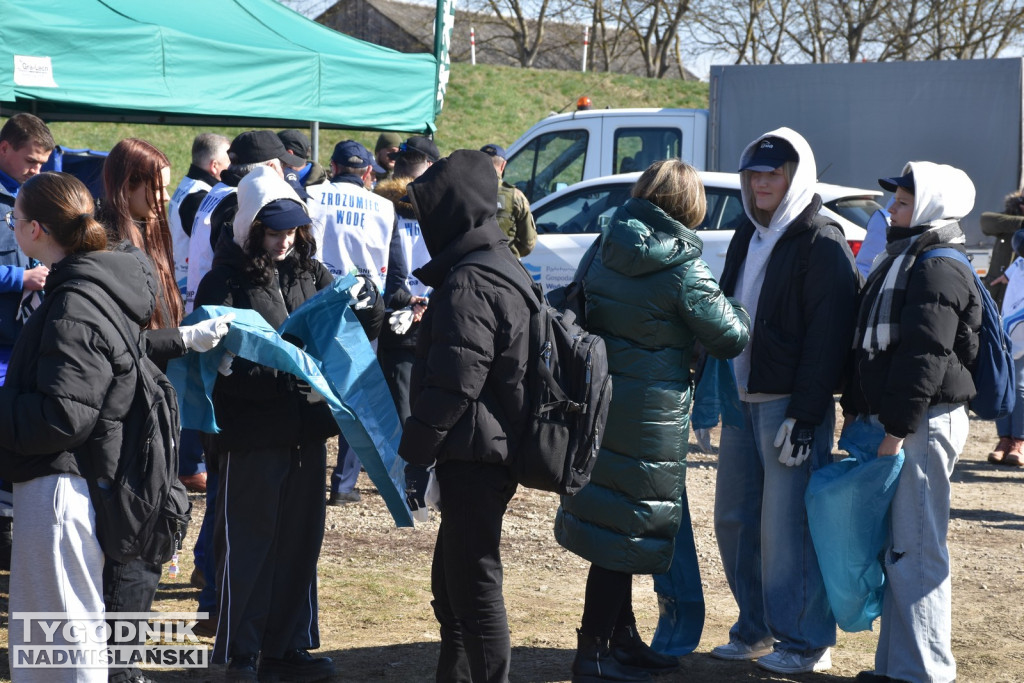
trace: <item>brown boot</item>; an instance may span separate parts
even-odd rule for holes
[[[994,450],[989,453],[987,458],[989,463],[994,464],[1003,464],[1005,454],[1010,450],[1012,443],[1012,439],[1008,436],[1000,436],[998,443],[994,449]]]
[[[1002,464],[1017,467],[1024,467],[1024,439],[1017,439],[1011,439],[1011,446],[1002,459]]]

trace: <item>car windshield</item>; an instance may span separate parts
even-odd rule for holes
[[[868,221],[873,213],[883,207],[876,200],[870,197],[846,197],[826,202],[825,205],[843,217],[859,226],[866,228]]]

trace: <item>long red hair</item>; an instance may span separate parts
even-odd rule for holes
[[[101,211],[101,218],[111,235],[113,241],[127,241],[147,253],[153,265],[159,285],[160,298],[148,327],[154,329],[178,326],[185,311],[174,275],[172,241],[164,203],[156,198],[162,196],[162,169],[171,165],[164,154],[149,142],[135,138],[127,138],[114,145],[104,163],[103,170],[104,198]],[[130,210],[130,194],[141,184],[146,184],[149,203],[155,207],[155,216],[143,222],[133,220]]]

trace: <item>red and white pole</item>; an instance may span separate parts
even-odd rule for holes
[[[582,58],[581,71],[586,73],[587,67],[587,57],[589,42],[589,26],[584,26],[583,49],[582,54]]]
[[[471,64],[476,66],[475,33],[475,28],[471,26],[470,31],[470,38],[471,60]]]

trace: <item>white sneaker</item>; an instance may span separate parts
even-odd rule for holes
[[[758,658],[756,664],[760,667],[769,671],[781,674],[797,674],[823,671],[831,668],[832,664],[831,659],[830,648],[826,648],[818,654],[806,656],[794,651],[778,650]]]
[[[718,659],[734,661],[743,660],[754,660],[769,654],[772,652],[775,639],[769,636],[769,637],[750,645],[736,639],[731,638],[728,644],[715,647],[711,652],[711,656]]]

